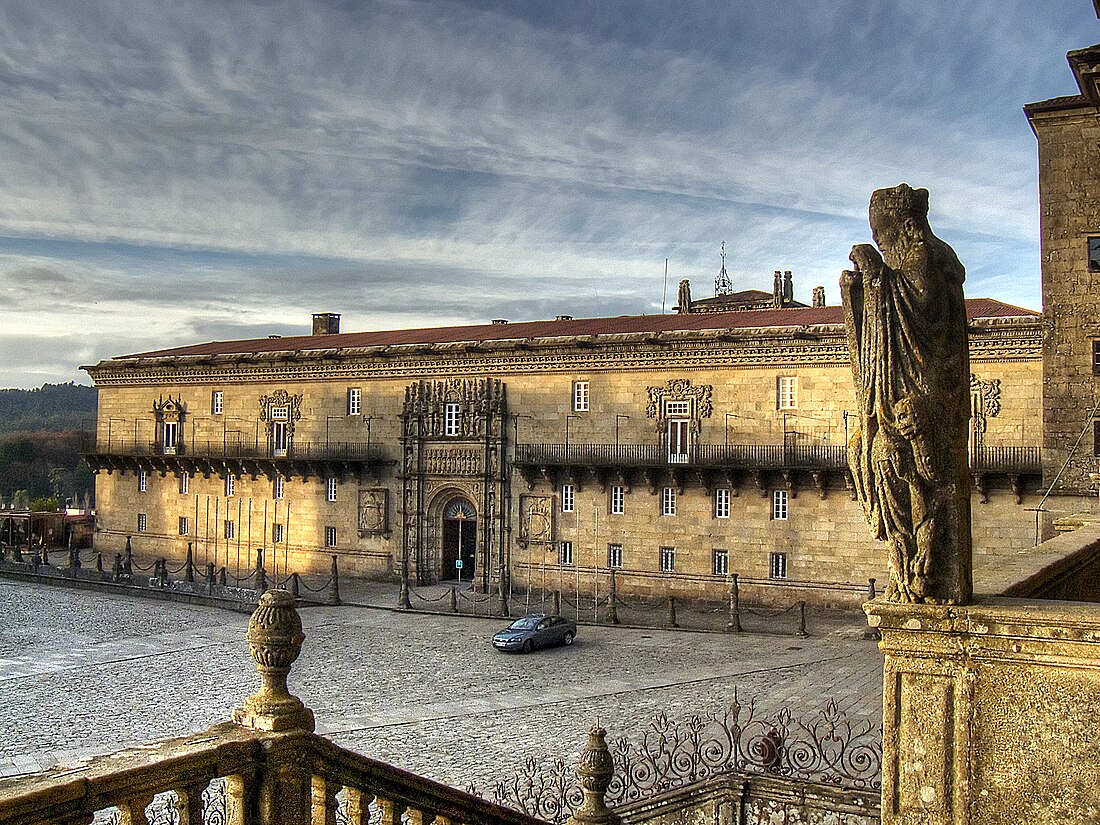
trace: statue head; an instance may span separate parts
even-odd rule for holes
[[[896,261],[911,244],[921,241],[930,230],[928,224],[929,192],[925,189],[914,189],[903,182],[896,187],[876,190],[870,199],[869,218],[873,238],[891,266],[896,266]]]

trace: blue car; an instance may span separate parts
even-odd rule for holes
[[[496,649],[504,651],[517,651],[528,653],[537,648],[558,645],[572,645],[578,628],[574,622],[563,617],[543,614],[531,614],[519,619],[493,636],[492,643]]]

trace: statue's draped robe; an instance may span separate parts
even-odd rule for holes
[[[969,410],[969,371],[962,283],[965,271],[950,247],[928,232],[928,239],[909,252],[896,271],[884,264],[877,279],[865,272],[859,281],[844,290],[849,329],[849,341],[859,404],[859,427],[848,448],[856,490],[875,536],[889,543],[893,597],[905,601],[965,601],[969,599],[970,526],[968,497],[963,509],[959,496],[967,495],[966,444]],[[963,557],[965,584],[959,586],[950,558]]]

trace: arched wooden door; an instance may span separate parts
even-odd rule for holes
[[[440,580],[450,580],[460,578],[464,581],[472,581],[475,571],[477,539],[477,515],[473,505],[464,498],[456,497],[445,506],[443,512],[442,546]],[[460,576],[459,571],[458,561],[462,562]]]

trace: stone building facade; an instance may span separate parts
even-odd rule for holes
[[[1026,105],[1024,109],[1038,140],[1042,287],[1046,334],[1044,342],[1044,480],[1059,493],[1080,494],[1095,486],[1088,474],[1096,472],[1100,451],[1100,420],[1096,419],[1097,377],[1100,373],[1100,268],[1100,166],[1095,157],[1100,136],[1100,45],[1070,52],[1067,56],[1081,93]]]
[[[513,587],[605,592],[614,567],[620,594],[723,597],[735,572],[744,596],[756,601],[859,603],[871,578],[884,580],[884,558],[852,496],[845,451],[852,387],[840,307],[775,307],[737,311],[493,324],[467,327],[340,334],[334,316],[319,316],[313,335],[203,344],[115,358],[87,368],[99,389],[98,444],[89,460],[97,473],[98,544],[106,550],[122,548],[129,535],[139,551],[182,559],[190,543],[196,559],[244,575],[261,547],[269,575],[325,569],[334,553],[347,573],[391,578],[406,569],[414,584],[457,578],[488,588],[504,578]],[[1034,544],[1042,421],[1042,325],[1038,314],[986,299],[970,300],[976,551]]]

